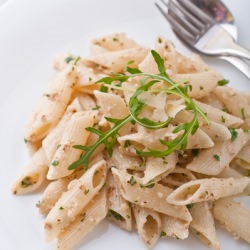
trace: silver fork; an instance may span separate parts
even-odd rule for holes
[[[234,56],[244,58],[250,60],[250,51],[242,47],[235,42],[228,32],[219,25],[209,16],[197,7],[190,1],[184,0],[169,0],[167,4],[164,0],[161,0],[161,6],[160,3],[155,3],[160,11],[169,22],[177,35],[183,42],[193,49],[202,54],[210,56],[215,56],[219,57],[226,56]]]

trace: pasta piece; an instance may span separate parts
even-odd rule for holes
[[[178,54],[173,43],[167,40],[162,37],[158,37],[158,38],[155,44],[155,49],[161,56],[161,57],[165,59],[164,62],[168,75],[169,73],[172,77],[172,75],[177,72],[177,56]],[[158,70],[157,72],[154,73],[158,73]]]
[[[93,97],[91,95],[83,93],[79,93],[81,94],[77,94],[75,98],[78,100],[82,110],[88,111],[91,110],[98,110],[99,108],[96,104],[96,102],[95,102]]]
[[[68,183],[69,185],[70,179],[68,178],[63,178],[51,182],[47,187],[44,192],[41,200],[37,205],[39,209],[40,213],[46,216],[59,199],[61,197],[62,193],[66,191],[67,189]]]
[[[125,199],[129,201],[142,207],[145,207],[161,213],[165,214],[187,221],[191,222],[191,217],[188,210],[185,206],[175,206],[171,205],[166,201],[166,197],[172,192],[172,189],[168,188],[156,183],[148,183],[148,185],[141,186],[138,178],[134,176],[114,168],[112,168],[112,172],[119,186],[121,193]]]
[[[207,202],[198,202],[200,203],[190,204],[190,208],[189,210],[192,216],[192,220],[190,226],[191,228],[194,232],[197,237],[203,242],[210,247],[215,250],[219,250],[220,249],[220,245],[216,236],[216,233],[214,219]]]
[[[74,113],[77,111],[81,111],[81,106],[79,102],[78,98],[77,98],[73,100],[73,102],[68,107],[65,113],[56,127],[52,129],[42,142],[42,146],[47,158],[49,162],[52,162],[54,156],[56,151],[60,145],[60,141],[63,134],[65,130],[66,126]]]
[[[246,174],[247,176],[248,174],[248,170],[250,170],[250,163],[247,163],[249,162],[243,160],[236,157],[231,163],[237,168],[239,172],[242,172]]]
[[[72,249],[75,246],[99,224],[106,217],[108,209],[107,204],[107,192],[105,187],[103,187],[99,194],[96,195],[93,200],[91,200],[89,204],[83,209],[75,219],[73,223],[68,226],[64,231],[59,234],[58,239],[57,249],[64,250]]]
[[[148,157],[145,164],[144,176],[141,180],[141,183],[145,185],[146,184],[153,180],[156,182],[157,182],[165,176],[166,176],[171,172],[172,172],[176,165],[177,161],[177,155],[175,152],[166,157],[160,158],[158,158]]]
[[[196,178],[192,172],[184,168],[180,167],[176,167],[173,171],[164,178],[162,178],[161,182],[163,185],[177,187],[181,186],[183,184],[192,180],[195,180]]]
[[[193,73],[206,71],[210,68],[209,67],[203,60],[200,55],[199,55],[195,53],[191,54],[191,56],[190,58],[186,57],[179,53],[177,53],[177,64],[178,68],[177,69],[177,73],[183,74],[184,73]]]
[[[123,99],[120,96],[108,93],[104,93],[99,91],[94,91],[94,94],[98,101],[98,105],[100,106],[100,110],[104,117],[110,117],[114,118],[119,119],[125,118],[129,113],[128,108],[125,103]],[[130,132],[131,126],[130,124],[127,124],[119,130],[119,134],[122,135],[127,134]],[[119,110],[116,108],[119,107]]]
[[[191,86],[192,86],[192,91],[189,92],[189,97],[193,97],[198,99],[208,95],[216,88],[217,84],[217,83],[221,78],[220,74],[210,69],[210,70],[202,72],[193,73],[185,74],[176,74],[172,76],[172,78],[175,82],[188,81]]]
[[[128,108],[125,103],[123,99],[119,96],[114,94],[109,93],[105,93],[98,91],[94,91],[94,94],[97,100],[98,100],[98,104],[100,105],[100,109],[102,113],[103,113],[105,117],[110,117],[118,119],[125,118],[129,113]],[[118,113],[117,107],[119,107],[119,111]]]
[[[245,132],[241,129],[234,130],[235,135],[234,139],[223,142],[217,142],[214,147],[209,149],[205,149],[198,154],[191,163],[187,165],[187,169],[192,171],[209,175],[218,175],[232,160],[245,145],[249,141],[250,137],[250,132],[249,134]]]
[[[114,33],[100,38],[96,38],[91,41],[91,45],[90,49],[92,53],[92,50],[93,46],[97,46],[100,47],[106,51],[117,51],[132,48],[137,47],[138,45],[135,41],[127,37],[126,34],[122,33]]]
[[[109,69],[114,72],[123,72],[126,66],[129,61],[133,61],[134,62],[132,66],[136,66],[144,59],[147,54],[149,50],[145,48],[138,46],[139,47],[135,47],[127,49],[117,51],[113,51],[107,52],[101,54],[93,55],[90,57],[90,61],[96,64],[102,65],[103,66]]]
[[[194,135],[189,135],[188,139],[188,143],[187,147],[188,149],[193,148],[209,148],[215,145],[214,144],[214,143],[212,139],[216,139],[215,141],[220,139],[221,138],[226,139],[226,138],[230,139],[230,133],[227,128],[219,124],[215,124],[214,122],[210,121],[207,125],[203,119],[199,119],[200,129],[199,127]],[[186,123],[191,121],[192,115],[191,113],[185,110],[183,110],[178,113],[174,120],[178,123]],[[218,127],[222,133],[218,136]]]
[[[191,135],[189,135],[188,139],[188,143],[186,149],[201,148],[210,148],[214,146],[214,143],[208,135],[202,130],[198,128],[195,134]]]
[[[118,139],[117,139],[120,144],[124,146],[126,142],[126,141],[130,141],[132,143],[140,144],[145,147],[148,148],[158,150],[163,150],[167,148],[164,145],[160,143],[160,139],[165,140],[171,140],[175,139],[178,135],[178,133],[172,133],[172,132],[174,128],[171,124],[168,127],[155,130],[151,130],[141,127],[140,127],[138,132],[118,137]]]
[[[115,146],[113,150],[112,159],[111,157],[108,161],[108,166],[112,167],[113,166],[114,166],[121,170],[131,169],[132,170],[137,170],[141,171],[145,169],[145,165],[141,158],[137,156],[129,155],[125,154],[125,152],[123,152],[125,148],[121,148],[117,146]],[[127,144],[131,143],[129,142],[125,143]]]
[[[199,202],[211,200],[216,200],[225,197],[234,195],[242,192],[246,187],[249,183],[249,177],[243,177],[241,178],[228,178],[224,179],[220,178],[209,178],[194,180],[184,184],[175,190],[167,197],[167,201],[171,204],[180,205],[187,205],[187,204]]]
[[[77,76],[77,84],[75,85],[75,89],[79,91],[83,90],[84,92],[84,88],[85,88],[92,85],[97,85],[98,88],[100,86],[97,84],[95,84],[95,82],[102,78],[106,76],[106,74],[100,73],[96,73],[93,68],[86,66],[85,62],[80,60],[77,64],[78,65],[74,65],[74,71],[76,72]]]
[[[189,222],[173,217],[167,215],[161,214],[162,224],[162,234],[161,232],[162,237],[167,236],[173,237],[177,239],[185,239],[188,237],[189,233]]]
[[[161,230],[161,219],[159,213],[156,212],[146,208],[141,207],[137,205],[133,205],[133,211],[135,218],[138,233],[141,238],[148,247],[151,248],[155,245],[160,236]]]
[[[232,198],[224,198],[226,199],[221,199],[217,201],[214,203],[213,212],[215,219],[218,220],[222,227],[226,229],[228,231],[232,233],[237,237],[239,237],[250,243],[250,232],[249,228],[250,222],[250,211],[245,208],[242,203],[234,201]]]
[[[28,151],[32,157],[41,147],[42,145],[42,140],[39,140],[34,142],[28,141],[26,139],[23,141],[25,141]]]
[[[195,100],[195,103],[206,113],[209,120],[223,125],[227,127],[239,128],[238,127],[243,124],[243,120],[240,118],[236,116],[234,116],[223,111],[210,105],[203,103],[199,101]]]
[[[138,68],[143,72],[148,72],[152,74],[158,74],[159,71],[156,63],[155,62],[153,57],[152,56],[151,52],[148,52],[148,53],[145,57],[143,61],[138,65]],[[124,84],[123,85],[124,87]]]
[[[223,102],[226,108],[230,113],[243,119],[244,121],[244,125],[243,123],[242,127],[248,129],[250,128],[250,105],[245,97],[241,93],[234,89],[227,87],[218,86],[215,90],[215,93],[218,98]]]
[[[38,207],[41,214],[46,215],[49,213],[49,212],[59,199],[61,197],[62,193],[66,191],[68,185],[72,180],[80,178],[85,172],[85,170],[83,169],[77,169],[76,171],[71,174],[73,175],[67,176],[68,177],[58,179],[51,182],[49,184],[46,188],[43,194],[41,201],[37,203],[37,207]],[[90,165],[92,165],[103,159],[102,155],[98,155],[98,156],[91,159]]]
[[[78,160],[82,152],[73,148],[72,146],[80,144],[82,145],[86,145],[90,132],[85,129],[88,127],[92,127],[94,123],[95,119],[95,112],[90,112],[82,111],[74,114],[71,118],[64,130],[65,131],[58,145],[60,145],[56,151],[50,166],[47,176],[47,178],[51,180],[61,178],[69,175],[74,171],[68,169],[69,165],[75,161]],[[81,131],[81,133],[78,132]]]
[[[242,149],[237,155],[236,157],[239,159],[240,159],[248,163],[250,163],[250,144],[248,141],[247,145],[245,145]]]
[[[74,220],[89,203],[104,185],[106,178],[107,171],[106,167],[106,163],[103,159],[90,168],[80,179],[74,180],[69,184],[68,189],[59,199],[46,217],[44,226],[46,239],[51,240],[56,237],[70,225]]]
[[[48,170],[48,162],[46,157],[42,148],[40,148],[33,156],[30,161],[25,167],[22,174],[17,179],[12,186],[12,190],[13,194],[26,194],[32,192],[37,189],[43,184],[46,179],[46,174]]]
[[[73,89],[73,86],[76,81],[76,76],[75,72],[70,69],[72,68],[67,68],[60,73],[55,80],[55,81],[50,84],[45,94],[41,98],[34,110],[25,128],[25,139],[28,141],[34,142],[38,140],[43,139],[48,133],[50,129],[56,125],[62,116],[70,100]]]
[[[231,177],[236,178],[240,178],[245,176],[233,168],[229,167],[227,167],[217,176],[220,178],[229,178]],[[249,183],[246,187],[241,193],[237,194],[237,196],[250,196],[250,181]]]
[[[201,131],[202,130],[215,142],[221,141],[221,142],[229,140],[231,138],[231,134],[228,128],[223,125],[220,124],[212,121],[210,121],[209,124],[205,124],[201,127]]]
[[[250,106],[250,91],[243,91],[245,92],[241,92],[239,93],[245,97],[243,98],[246,98]]]
[[[108,200],[109,218],[113,220],[118,226],[128,231],[132,231],[132,217],[131,208],[128,203],[122,196],[118,187],[112,175],[113,174],[110,174],[107,179],[108,183]]]
[[[68,60],[66,59],[74,58],[74,56],[73,55],[69,53],[65,53],[65,54],[58,55],[53,58],[52,63],[52,68],[58,71],[62,71],[64,69],[68,66]]]

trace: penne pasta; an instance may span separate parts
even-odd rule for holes
[[[209,175],[218,175],[233,159],[246,144],[250,138],[250,134],[245,132],[241,129],[237,129],[232,131],[235,137],[233,139],[223,142],[219,142],[215,144],[215,146],[210,149],[206,149],[200,152],[194,159],[191,163],[187,165],[187,169],[192,171]]]
[[[111,173],[108,177],[108,206],[109,212],[108,217],[113,221],[120,227],[128,231],[132,231],[132,218],[131,207],[127,201],[123,198],[115,181]]]
[[[34,142],[38,140],[42,139],[47,135],[51,128],[52,128],[58,123],[64,112],[70,100],[73,89],[74,84],[76,81],[76,74],[69,68],[67,68],[61,72],[55,80],[55,81],[50,84],[47,90],[38,103],[31,116],[25,128],[25,139],[28,141]]]
[[[184,184],[175,190],[167,196],[167,200],[170,204],[179,205],[187,205],[187,204],[199,202],[211,200],[216,200],[225,197],[234,195],[242,192],[246,188],[249,183],[249,177],[243,177],[241,178],[228,178],[224,179],[220,178],[210,178],[195,180],[189,182]]]
[[[71,146],[81,144],[86,145],[90,132],[85,129],[94,125],[95,117],[95,113],[82,111],[80,112],[76,112],[71,118],[68,123],[65,127],[64,131],[65,131],[58,145],[59,145],[56,151],[50,164],[49,170],[47,176],[48,180],[52,180],[64,177],[69,175],[74,171],[68,169],[69,165],[80,158],[81,152],[80,150],[76,150]],[[83,132],[79,135],[79,131]]]
[[[161,214],[162,226],[162,231],[161,233],[162,237],[167,236],[172,237],[178,239],[182,239],[182,240],[187,238],[189,234],[189,222],[173,217],[167,215]]]
[[[22,174],[17,179],[12,186],[12,190],[13,194],[24,194],[32,192],[37,189],[43,184],[46,179],[46,175],[48,170],[48,162],[44,152],[42,148],[40,148],[32,157],[29,163],[26,165],[24,170]]]
[[[104,186],[100,191],[94,198],[79,214],[75,219],[73,223],[62,232],[59,234],[58,239],[57,249],[66,250],[71,249],[75,246],[87,235],[106,217],[108,209],[107,204],[107,192]]]
[[[211,248],[215,250],[219,250],[220,249],[220,245],[216,235],[215,224],[214,219],[207,202],[198,202],[200,203],[190,204],[190,208],[189,210],[192,216],[192,220],[190,226],[193,231],[198,238]]]
[[[146,208],[141,207],[137,205],[133,205],[133,211],[135,218],[138,233],[146,245],[150,248],[152,248],[156,243],[160,236],[161,230],[161,219],[159,213],[156,212]]]
[[[191,221],[191,217],[186,207],[184,206],[175,206],[168,203],[166,199],[168,195],[172,192],[172,189],[168,188],[156,183],[151,182],[144,186],[140,185],[139,180],[135,176],[127,174],[116,169],[112,167],[112,172],[119,186],[122,196],[127,200],[132,203],[137,204],[140,206],[152,209],[155,211],[165,214],[187,221]]]
[[[214,203],[213,212],[215,218],[221,225],[224,228],[235,235],[237,237],[239,237],[250,243],[250,233],[249,229],[250,221],[250,211],[242,205],[242,203],[234,201],[232,198],[226,198],[218,200]]]
[[[47,240],[51,240],[59,235],[67,227],[73,222],[75,217],[86,207],[91,200],[100,190],[103,186],[105,182],[107,169],[106,168],[106,161],[102,160],[92,166],[80,179],[74,180],[69,184],[68,189],[60,198],[55,205],[50,211],[45,220],[44,228],[45,230],[45,236]]]

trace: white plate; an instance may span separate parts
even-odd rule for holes
[[[4,4],[0,8],[0,115],[1,119],[0,138],[1,165],[0,180],[0,237],[1,249],[12,250],[55,249],[55,243],[44,243],[42,220],[34,204],[42,197],[40,193],[19,197],[13,196],[10,191],[11,184],[18,174],[20,167],[27,162],[28,157],[23,140],[23,127],[35,103],[44,90],[46,85],[52,78],[54,74],[50,66],[51,59],[58,54],[68,52],[87,56],[88,52],[88,43],[91,38],[113,32],[124,32],[142,44],[152,47],[156,36],[163,35],[174,42],[179,51],[185,54],[189,54],[188,50],[183,47],[173,34],[164,18],[158,13],[151,0],[76,0],[72,1],[66,0],[43,0],[37,1],[25,0],[0,1]],[[81,249],[95,250],[100,249],[118,250],[133,249],[142,250],[147,248],[135,233],[126,233],[110,223],[105,222],[84,240]],[[226,4],[232,9],[239,27],[239,40],[241,44],[246,46],[250,44],[249,25],[249,1],[236,2],[227,0]],[[215,60],[207,61],[222,73],[226,79],[230,79],[230,85],[241,89],[250,90],[249,81],[240,73],[229,64]],[[187,240],[183,241],[171,239],[160,240],[154,249],[158,250],[169,249],[173,250],[182,249],[208,249],[192,236]],[[250,246],[242,241],[233,241],[232,236],[218,228],[220,241],[223,250],[248,250]]]

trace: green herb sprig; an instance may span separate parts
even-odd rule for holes
[[[191,86],[182,82],[176,83],[166,74],[166,70],[163,59],[161,57],[156,51],[152,50],[151,53],[157,65],[160,74],[153,74],[145,73],[136,68],[128,67],[132,62],[128,63],[126,70],[129,74],[119,74],[113,73],[108,77],[104,77],[95,83],[103,83],[99,91],[107,92],[109,87],[111,88],[116,84],[120,89],[121,84],[131,78],[140,77],[140,86],[135,90],[134,94],[130,98],[128,106],[130,114],[126,117],[122,119],[117,119],[105,117],[106,120],[114,124],[110,129],[104,132],[100,130],[90,127],[86,129],[92,133],[96,134],[99,138],[93,145],[89,146],[76,145],[72,147],[85,151],[84,152],[79,159],[70,165],[68,169],[70,170],[74,169],[83,164],[87,170],[90,158],[99,145],[104,144],[105,147],[110,157],[112,156],[113,150],[119,130],[128,123],[138,124],[149,129],[157,129],[165,127],[171,122],[172,118],[170,118],[162,122],[156,122],[145,117],[141,118],[139,116],[146,105],[138,99],[139,95],[146,91],[155,92],[164,92],[168,95],[172,94],[180,97],[185,100],[186,110],[190,110],[193,112],[193,116],[192,120],[186,123],[178,125],[173,131],[173,133],[180,133],[174,140],[170,141],[160,140],[161,143],[167,147],[166,150],[161,151],[150,149],[147,151],[136,149],[138,155],[143,156],[164,157],[179,149],[184,150],[186,149],[188,136],[195,134],[199,126],[199,122],[198,120],[199,114],[208,124],[209,122],[207,116],[194,102],[188,94],[188,90],[192,90]],[[150,87],[161,81],[165,84],[166,88],[162,89],[150,90]]]

